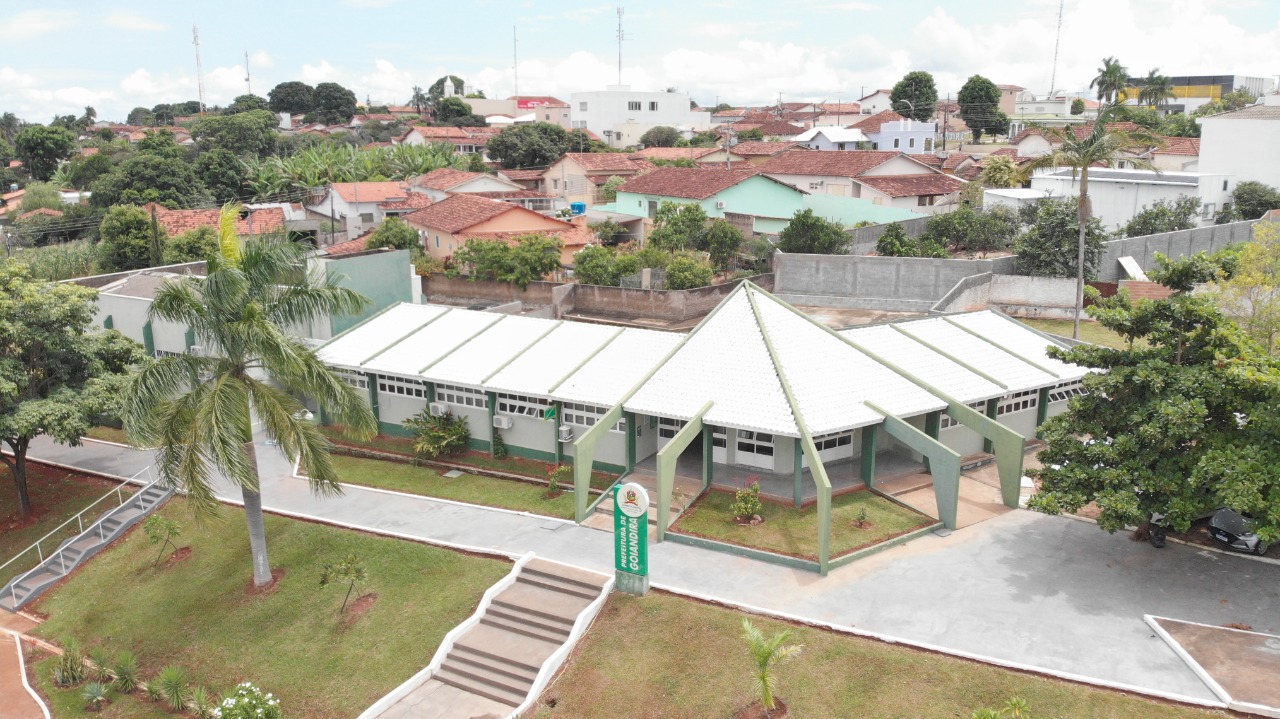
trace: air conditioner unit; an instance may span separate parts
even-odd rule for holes
[[[188,354],[192,356],[204,356],[205,352],[203,347],[198,345],[192,345],[188,350]]]
[[[559,425],[557,433],[557,438],[559,442],[571,442],[574,438],[574,431],[572,425]]]
[[[511,429],[514,423],[510,417],[499,415],[495,415],[492,420],[492,426],[497,429]]]
[[[429,414],[434,417],[441,417],[448,414],[448,408],[446,404],[442,402],[432,402],[428,404]]]
[[[717,201],[715,205],[716,209],[724,209],[726,206],[726,202],[724,201]]]

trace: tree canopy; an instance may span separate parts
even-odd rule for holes
[[[120,164],[111,172],[103,176],[93,183],[90,203],[97,207],[109,207],[121,204],[143,204],[149,202],[156,202],[171,208],[181,208],[210,203],[212,199],[196,174],[194,166],[182,159],[170,158],[144,153],[139,153]]]
[[[152,247],[155,239],[150,216],[142,207],[122,205],[107,210],[100,227],[99,257],[104,269],[111,272],[141,269],[151,266]],[[163,236],[159,244],[163,245]],[[164,234],[163,228],[158,232]]]
[[[489,140],[486,146],[487,154],[502,165],[504,169],[518,169],[536,167],[545,167],[553,163],[565,154],[568,144],[568,135],[564,128],[551,123],[535,122],[505,128]]]
[[[1280,191],[1276,188],[1257,181],[1243,181],[1238,183],[1232,192],[1231,197],[1232,210],[1238,219],[1247,220],[1253,220],[1261,217],[1271,209],[1280,209]]]
[[[72,155],[76,148],[76,137],[71,131],[60,127],[48,127],[33,125],[23,129],[18,133],[14,142],[14,149],[17,156],[34,179],[42,181],[48,180],[57,168],[59,163]]]
[[[1280,337],[1280,222],[1263,222],[1253,226],[1253,241],[1242,245],[1230,256],[1235,262],[1221,262],[1229,266],[1211,287],[1210,295],[1226,315],[1232,320],[1268,353],[1276,354]]]
[[[905,117],[926,123],[933,117],[938,97],[933,76],[928,71],[909,71],[893,88],[890,96],[892,109]]]
[[[227,150],[237,156],[249,156],[264,157],[273,151],[279,134],[277,130],[278,118],[266,109],[256,109],[229,115],[202,117],[191,126],[192,136],[201,151],[220,149]]]
[[[453,256],[454,266],[469,266],[471,279],[485,279],[512,283],[524,290],[530,282],[539,280],[559,268],[562,245],[559,239],[537,234],[518,237],[513,244],[501,239],[487,240],[472,239],[456,251]]]
[[[274,112],[286,112],[292,114],[305,114],[310,112],[315,108],[314,88],[300,81],[288,81],[277,85],[268,93],[268,109]]]
[[[803,209],[796,212],[786,227],[782,230],[777,248],[783,252],[801,254],[845,254],[851,239],[840,224],[818,216],[810,209]]]
[[[1128,84],[1128,70],[1114,57],[1103,58],[1103,65],[1098,69],[1098,73],[1090,84],[1090,88],[1096,88],[1098,101],[1112,103],[1116,102],[1119,96],[1126,88]]]
[[[52,283],[30,280],[25,269],[15,263],[0,264],[0,358],[0,439],[7,445],[13,456],[0,454],[0,461],[8,467],[17,488],[21,513],[25,516],[33,511],[27,485],[26,458],[30,443],[36,436],[47,435],[61,443],[76,444],[103,416],[116,414],[130,367],[145,360],[141,346],[113,330],[95,331],[96,291],[73,284]]]
[[[1069,198],[1040,200],[1036,206],[1030,226],[1017,240],[1015,248],[1018,258],[1018,274],[1052,277],[1073,277],[1077,275],[1079,233],[1080,225],[1077,199]],[[1086,279],[1094,276],[1101,256],[1103,242],[1108,236],[1098,218],[1092,217],[1086,222],[1084,275]]]
[[[1144,208],[1130,219],[1122,229],[1123,237],[1134,237],[1195,228],[1198,224],[1198,218],[1201,203],[1198,197],[1182,195],[1172,202],[1161,199]]]
[[[1008,131],[1008,117],[999,109],[1000,91],[994,83],[981,75],[972,75],[958,93],[959,115],[969,128],[973,136],[974,142],[979,142],[985,133],[995,134]]]
[[[325,82],[317,85],[313,94],[314,105],[311,111],[316,121],[328,125],[346,124],[356,114],[357,102],[354,92],[337,83]]]
[[[673,147],[681,138],[679,131],[676,128],[668,126],[655,126],[642,134],[639,140],[642,145],[646,147]]]
[[[448,124],[472,115],[472,107],[461,98],[456,96],[441,98],[436,107],[436,121],[441,124]]]
[[[370,234],[366,241],[365,249],[373,249],[386,247],[394,249],[411,249],[419,246],[420,242],[418,234],[407,222],[397,217],[389,217],[377,228]]]

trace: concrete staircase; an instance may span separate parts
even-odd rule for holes
[[[606,576],[531,557],[523,562],[513,580],[491,597],[451,640],[447,637],[432,665],[362,714],[360,719],[459,719],[474,717],[508,717],[541,690],[559,664],[549,665],[554,656],[562,661],[577,624],[580,633],[598,608],[612,581]]]
[[[172,491],[152,482],[122,504],[108,511],[81,533],[68,539],[33,569],[15,578],[0,590],[0,609],[15,612],[36,599],[47,589],[107,546],[131,527],[142,520],[173,495]]]

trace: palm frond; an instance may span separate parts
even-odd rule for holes
[[[220,212],[219,223],[219,247],[221,256],[233,264],[240,262],[241,244],[237,232],[237,223],[243,207],[240,203],[232,202],[223,206]]]

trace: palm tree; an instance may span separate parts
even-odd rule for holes
[[[159,446],[157,463],[162,481],[187,493],[197,509],[210,509],[214,503],[213,476],[218,471],[240,488],[247,517],[255,586],[270,583],[253,424],[255,418],[290,460],[300,459],[310,478],[311,490],[321,497],[341,493],[325,436],[307,419],[300,396],[312,397],[333,420],[349,427],[353,435],[371,436],[377,427],[371,412],[356,390],[336,377],[303,341],[287,334],[288,329],[322,316],[354,314],[367,306],[368,300],[352,290],[338,286],[334,276],[307,271],[303,246],[274,237],[240,241],[234,234],[239,205],[223,207],[219,254],[209,259],[207,277],[186,277],[164,284],[157,293],[148,317],[188,326],[204,352],[163,358],[139,371],[126,392],[123,419],[130,438],[140,446]]]
[[[1128,84],[1128,71],[1116,58],[1108,57],[1103,59],[1103,66],[1097,70],[1099,74],[1089,83],[1091,88],[1097,87],[1097,99],[1102,102],[1115,103],[1120,93],[1124,91]]]
[[[802,649],[801,645],[782,645],[792,635],[789,629],[768,638],[745,617],[742,624],[744,637],[748,644],[748,650],[754,664],[753,678],[762,706],[767,713],[775,708],[774,695],[776,684],[773,672],[775,667],[799,655]]]
[[[412,94],[409,103],[419,115],[424,115],[431,102],[429,97],[419,85],[412,88]]]
[[[1047,138],[1056,146],[1054,150],[1027,163],[1024,170],[1028,175],[1040,169],[1062,167],[1070,167],[1080,182],[1078,202],[1078,228],[1079,232],[1077,278],[1073,338],[1079,339],[1079,317],[1083,302],[1084,271],[1087,227],[1091,216],[1091,207],[1088,192],[1089,169],[1098,164],[1113,168],[1122,158],[1138,169],[1156,169],[1149,161],[1133,156],[1133,152],[1164,144],[1159,137],[1142,128],[1128,132],[1107,125],[1118,106],[1105,104],[1091,128],[1086,125],[1079,136],[1072,128],[1053,128],[1046,130]]]
[[[1169,99],[1176,98],[1171,78],[1159,74],[1159,68],[1153,68],[1142,82],[1138,100],[1140,104],[1146,104],[1153,108],[1165,105]]]

